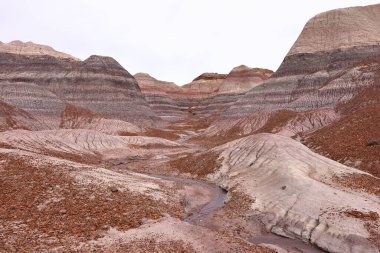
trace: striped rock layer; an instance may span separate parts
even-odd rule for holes
[[[22,49],[19,53],[11,52],[4,52],[0,51],[0,97],[5,102],[26,111],[36,118],[48,124],[54,128],[58,126],[60,121],[60,116],[68,103],[73,105],[85,108],[103,116],[133,122],[151,124],[154,118],[154,114],[145,100],[134,78],[116,61],[109,57],[97,56],[93,55],[84,61],[61,57],[48,51],[46,53],[39,51],[38,55],[23,54]],[[9,49],[9,45],[1,44],[0,48],[5,47]]]
[[[285,108],[299,111],[322,108],[335,108],[337,104],[345,103],[364,88],[374,86],[375,72],[379,67],[378,62],[380,54],[380,34],[378,25],[380,21],[380,5],[372,5],[374,6],[358,7],[334,10],[320,14],[312,18],[305,26],[299,37],[275,74],[261,85],[251,90],[224,114],[227,116],[246,115],[254,112],[271,111]]]
[[[185,118],[189,113],[206,117],[218,115],[226,109],[231,106],[239,99],[251,88],[261,84],[272,74],[272,71],[256,68],[251,68],[244,66],[240,66],[233,69],[229,74],[205,73],[197,77],[190,83],[183,86],[177,86],[173,83],[160,81],[144,73],[139,73],[134,76],[138,83],[148,102],[157,115],[164,119],[171,120],[177,120]]]

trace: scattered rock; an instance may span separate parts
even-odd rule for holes
[[[119,189],[117,188],[118,187],[112,186],[109,188],[111,192],[115,193],[119,191]]]
[[[288,187],[285,186],[282,186],[281,189],[284,190]]]
[[[380,145],[380,141],[376,140],[371,140],[373,141],[369,141],[366,145],[367,146],[373,146]]]

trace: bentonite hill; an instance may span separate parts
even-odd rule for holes
[[[18,41],[0,44],[0,252],[302,252],[379,253],[380,247],[380,5],[332,10],[318,15],[309,20],[277,71],[238,65],[227,74],[203,73],[184,86],[158,80],[146,73],[132,75],[111,57],[93,55],[84,60],[59,52],[48,46]]]

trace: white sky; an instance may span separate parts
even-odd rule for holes
[[[137,0],[109,0],[105,1],[95,0],[0,0],[0,41],[7,42],[14,40],[30,41],[51,46],[57,50],[71,54],[83,60],[93,54],[111,56],[121,63],[130,73],[146,72],[161,80],[173,81],[181,85],[189,82],[203,72],[211,72],[228,73],[233,67],[243,64],[253,67],[261,67],[276,70],[301,31],[308,19],[321,12],[332,9],[351,6],[374,4],[379,2],[368,0],[290,0],[286,1],[262,0]]]

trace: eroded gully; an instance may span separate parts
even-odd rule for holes
[[[192,205],[192,201],[197,201],[198,194],[190,191],[186,192],[186,205],[193,206],[196,206],[186,211],[185,221],[195,225],[200,225],[213,229],[206,221],[216,212],[224,206],[227,196],[227,191],[219,186],[202,180],[176,177],[174,176],[166,176],[155,174],[149,174],[146,175],[164,180],[186,184],[199,189],[208,199],[204,203],[197,207],[198,204]],[[255,244],[262,244],[273,245],[282,249],[286,252],[305,253],[323,253],[324,251],[312,245],[306,244],[301,241],[283,237],[267,232],[262,232],[258,234],[256,233],[247,238],[241,238]],[[260,222],[256,223],[260,225]]]

